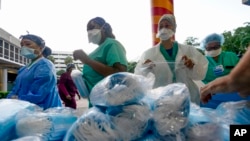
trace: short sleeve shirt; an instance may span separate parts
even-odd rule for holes
[[[94,60],[104,64],[108,66],[112,66],[116,63],[119,63],[125,66],[127,66],[128,61],[127,63],[126,53],[125,49],[121,43],[116,40],[111,38],[107,38],[100,46],[91,53],[89,55],[90,58]],[[87,86],[90,92],[94,86],[95,85],[101,80],[105,77],[104,76],[100,74],[93,69],[89,66],[88,65],[84,65],[83,70],[83,76],[87,85]]]

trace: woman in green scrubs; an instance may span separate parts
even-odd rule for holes
[[[84,80],[89,92],[91,93],[92,88],[101,80],[105,77],[112,74],[119,72],[123,72],[127,71],[127,64],[126,51],[122,44],[117,40],[116,41],[115,37],[112,32],[112,29],[109,23],[107,23],[104,19],[100,17],[97,17],[90,20],[87,25],[88,38],[89,42],[98,45],[98,46],[93,52],[88,55],[81,49],[73,51],[73,56],[75,60],[80,60],[84,65],[82,72],[83,72],[83,76]],[[89,107],[92,107],[91,102],[89,102]]]

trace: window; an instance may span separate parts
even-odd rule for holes
[[[4,58],[9,59],[9,44],[6,42],[4,42]]]

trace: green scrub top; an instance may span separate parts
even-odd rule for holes
[[[172,51],[172,55],[171,56],[163,46],[161,43],[160,47],[160,51],[164,57],[167,62],[169,62],[169,64],[168,64],[173,74],[173,82],[176,82],[175,71],[175,62],[174,64],[178,50],[178,43],[176,42],[173,43],[173,48],[170,50]]]
[[[100,46],[91,53],[89,55],[90,58],[94,60],[104,64],[111,67],[116,63],[120,62],[119,63],[125,66],[127,66],[128,62],[126,56],[126,51],[122,44],[116,40],[111,38],[107,38]],[[104,78],[104,76],[100,74],[93,69],[89,66],[88,65],[84,65],[83,70],[83,76],[87,87],[89,91],[90,92],[95,85]]]
[[[223,51],[219,56],[218,61],[217,63],[212,57],[208,56],[205,57],[207,58],[209,63],[208,68],[205,79],[201,81],[206,84],[214,80],[219,77],[223,76],[228,75],[231,71],[236,65],[239,61],[239,58],[235,53],[231,52],[227,52]],[[223,71],[220,75],[216,75],[214,72],[214,69],[221,65],[223,67]]]

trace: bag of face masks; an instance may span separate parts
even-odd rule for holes
[[[78,70],[74,69],[73,71],[72,69],[71,75],[72,79],[78,90],[81,96],[81,97],[86,98],[89,96],[89,93],[84,81],[83,76],[82,78],[82,73]]]

